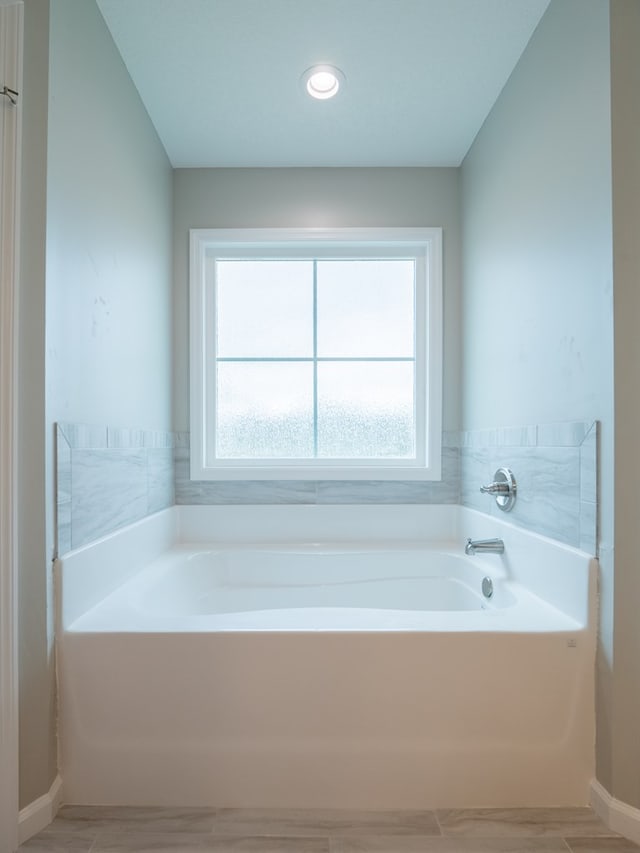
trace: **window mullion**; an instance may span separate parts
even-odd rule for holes
[[[318,381],[317,322],[318,315],[317,304],[317,271],[318,261],[314,258],[313,265],[313,436],[314,458],[318,458]]]

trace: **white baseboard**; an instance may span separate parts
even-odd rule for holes
[[[20,845],[49,825],[53,820],[61,804],[62,792],[62,778],[58,775],[47,793],[20,810],[18,831]]]
[[[591,782],[591,794],[590,799],[591,805],[595,812],[607,825],[610,829],[624,836],[640,845],[640,810],[633,807],[613,797],[596,779]]]

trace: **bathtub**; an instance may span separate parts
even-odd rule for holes
[[[85,804],[162,805],[285,808],[417,808],[586,804],[594,767],[593,675],[595,647],[595,565],[589,556],[471,510],[455,507],[175,507],[63,558],[57,566],[61,761],[65,801]],[[505,555],[464,556],[465,537],[502,536]],[[482,580],[492,580],[493,595],[484,596]]]

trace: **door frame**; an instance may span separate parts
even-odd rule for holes
[[[17,401],[17,321],[20,219],[21,113],[20,94],[10,97],[3,94],[0,98],[0,405],[0,572],[0,853],[13,853],[18,847],[19,802],[18,797],[18,658],[17,479],[16,475]],[[17,93],[21,92],[22,80],[23,0],[0,0],[0,92],[6,86]]]

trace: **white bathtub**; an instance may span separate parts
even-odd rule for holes
[[[587,555],[458,507],[176,507],[121,534],[66,556],[57,573],[61,591],[59,640],[62,770],[65,801],[88,804],[351,808],[398,808],[586,804],[593,771],[594,566]],[[503,536],[506,555],[463,556],[465,537]],[[495,592],[489,600],[481,593],[483,577],[491,577]]]

